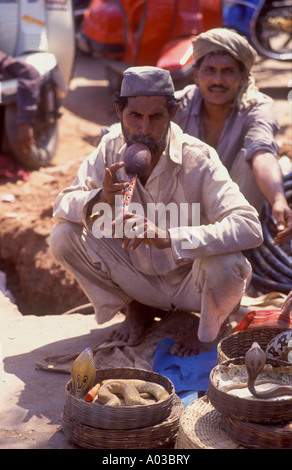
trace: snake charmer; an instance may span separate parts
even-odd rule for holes
[[[180,356],[195,355],[213,346],[225,321],[241,300],[250,276],[250,265],[241,252],[262,244],[262,232],[257,212],[249,203],[232,180],[214,149],[201,141],[184,133],[173,121],[177,106],[173,82],[168,71],[154,67],[131,67],[124,72],[120,93],[115,102],[116,111],[120,121],[112,127],[89,157],[83,161],[71,186],[64,189],[55,200],[54,215],[57,223],[51,235],[50,246],[55,259],[73,274],[92,304],[99,324],[109,321],[120,311],[125,311],[125,320],[114,328],[111,338],[131,342],[139,340],[159,309],[165,311],[176,309],[200,313],[199,328],[189,331],[174,344],[170,352]],[[121,213],[115,209],[129,184],[123,161],[128,148],[134,144],[144,144],[150,149],[151,161],[145,172],[137,179],[129,211]]]

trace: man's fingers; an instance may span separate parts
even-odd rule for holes
[[[110,168],[105,168],[104,173],[104,175],[103,186],[112,184],[112,175],[110,170],[108,169]]]
[[[124,162],[118,162],[120,163],[115,163],[110,166],[111,167],[106,167],[104,173],[104,184],[112,184],[115,180],[115,176],[117,171],[124,166]]]
[[[276,226],[278,231],[283,231],[285,228],[285,224],[284,220],[280,219],[279,218],[276,222]]]
[[[291,230],[287,229],[284,230],[280,231],[279,231],[277,235],[275,236],[274,240],[274,244],[276,245],[280,245],[291,240]]]
[[[109,203],[113,205],[115,196],[123,195],[125,188],[130,184],[127,182],[120,182],[120,183],[116,181],[116,171],[124,166],[124,162],[120,162],[114,164],[109,167],[106,167],[104,171],[103,188],[103,193],[104,201]]]

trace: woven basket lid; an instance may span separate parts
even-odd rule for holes
[[[243,448],[228,437],[221,425],[222,417],[221,413],[216,410],[212,405],[207,396],[205,396],[196,400],[186,407],[180,420],[180,425],[177,437],[176,445],[176,449],[234,449]]]

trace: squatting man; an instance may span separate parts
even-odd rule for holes
[[[224,323],[240,301],[250,277],[250,266],[241,251],[259,246],[262,242],[262,232],[257,213],[232,181],[214,149],[201,141],[184,133],[173,121],[177,106],[172,79],[168,71],[153,67],[131,67],[124,72],[120,94],[114,103],[120,122],[112,126],[93,153],[83,162],[73,183],[59,194],[54,205],[54,216],[58,222],[52,232],[50,243],[53,256],[74,275],[95,309],[96,319],[99,324],[110,320],[119,311],[125,311],[125,319],[112,333],[112,340],[122,340],[132,343],[139,340],[159,310],[178,310],[201,313],[198,328],[189,331],[172,346],[170,352],[179,356],[194,355],[213,347]],[[148,171],[137,180],[132,202],[143,207],[143,214],[130,211],[112,220],[113,230],[119,222],[125,229],[120,236],[94,236],[92,230],[98,217],[98,206],[111,205],[113,215],[117,196],[121,197],[128,184],[123,158],[128,147],[136,143],[146,144],[151,153],[151,162]],[[169,204],[190,206],[187,224],[185,210],[181,221],[181,210],[177,211],[177,221],[175,226],[168,215],[162,218],[167,227],[160,227],[159,222],[147,219],[147,204],[160,204],[167,210]],[[192,207],[199,208],[199,217],[193,217]],[[200,221],[195,226],[194,219]]]

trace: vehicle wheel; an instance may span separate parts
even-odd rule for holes
[[[266,56],[279,60],[291,61],[292,57],[291,49],[292,43],[292,30],[291,9],[287,7],[277,8],[268,11],[261,17],[257,27],[257,33],[260,44],[262,44]]]
[[[16,122],[17,108],[16,104],[8,105],[5,110],[5,132],[9,147],[15,159],[28,169],[35,170],[42,166],[47,166],[52,160],[56,152],[59,140],[58,131],[58,100],[56,90],[52,82],[48,82],[41,89],[39,106],[37,118],[33,127],[36,144],[31,149],[29,153],[23,153],[20,149],[17,142],[17,135]]]

